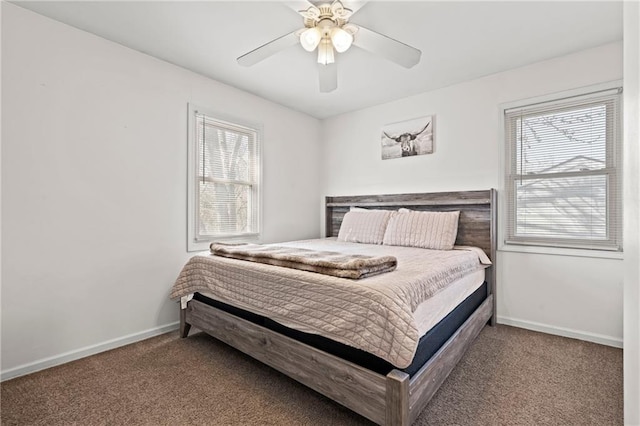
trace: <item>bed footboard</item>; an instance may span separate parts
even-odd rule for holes
[[[369,370],[330,354],[196,300],[191,300],[181,312],[180,328],[182,337],[186,337],[192,325],[205,332],[352,410],[380,425],[395,426],[408,426],[415,420],[456,365],[493,313],[493,294],[489,296],[481,305],[427,363],[411,378],[405,373],[395,369],[385,376]]]

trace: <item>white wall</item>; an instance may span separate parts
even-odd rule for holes
[[[2,199],[1,195],[2,189],[2,153],[2,104],[0,101],[0,233],[1,235],[2,213]],[[2,260],[2,240],[0,237],[0,308],[2,305]],[[0,100],[2,96],[2,56],[0,53]],[[0,7],[0,25],[2,21],[2,12],[4,8]],[[2,46],[2,37],[1,24],[0,27],[0,46]],[[1,340],[0,342],[0,366],[1,364],[2,357],[1,348]],[[0,315],[0,333],[1,331],[1,323],[2,325],[1,313]]]
[[[165,330],[178,320],[178,306],[168,300],[169,289],[186,259],[186,217],[187,101],[263,125],[264,242],[314,237],[320,233],[318,120],[25,10],[2,1],[2,246],[2,367],[3,379]]]
[[[625,220],[624,229],[625,242],[624,295],[624,373],[625,425],[640,425],[640,217],[638,213],[640,209],[640,2],[624,2],[624,81],[625,87],[624,102],[625,128],[624,167]]]
[[[403,99],[331,118],[323,121],[323,193],[329,195],[444,191],[496,188],[502,192],[500,165],[503,154],[500,138],[499,105],[505,103],[622,78],[622,43],[615,43]],[[621,346],[622,341],[622,259],[612,259],[509,252],[501,251],[498,255],[497,313],[499,322]],[[380,129],[386,124],[431,114],[435,115],[435,154],[382,161],[380,157]]]

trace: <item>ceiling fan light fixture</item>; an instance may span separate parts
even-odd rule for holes
[[[335,62],[333,45],[330,39],[322,39],[318,47],[318,63],[323,65],[327,65]]]
[[[384,35],[361,26],[352,24],[349,21],[354,12],[369,0],[349,0],[355,6],[351,9],[345,8],[341,0],[298,0],[285,2],[296,8],[303,18],[303,27],[273,40],[237,58],[239,64],[245,66],[253,65],[278,52],[296,44],[300,43],[306,51],[311,52],[318,48],[317,58],[320,81],[320,91],[324,93],[331,92],[337,88],[337,68],[335,64],[335,52],[342,53],[346,51],[353,45],[364,50],[381,56],[406,68],[410,68],[419,63],[422,52],[420,50]],[[297,9],[301,5],[307,8],[303,10]]]
[[[332,31],[331,36],[331,40],[333,45],[338,53],[342,53],[349,49],[353,41],[353,37],[350,33],[339,27],[335,27]]]
[[[318,46],[322,38],[320,31],[315,27],[309,28],[300,34],[300,43],[305,50],[311,52]]]

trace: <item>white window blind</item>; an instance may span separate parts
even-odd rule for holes
[[[194,188],[193,192],[194,220],[190,225],[194,228],[193,236],[194,242],[206,242],[221,238],[254,236],[259,234],[259,135],[257,129],[217,119],[194,108],[191,122],[193,135],[192,140],[195,157],[194,161],[195,171],[190,172]]]
[[[507,206],[506,243],[591,249],[621,250],[622,244],[621,228],[622,224],[619,148],[620,128],[620,89],[616,89],[505,110],[505,134],[507,151],[506,172],[506,194]]]

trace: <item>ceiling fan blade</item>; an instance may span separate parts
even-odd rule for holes
[[[306,0],[286,0],[281,2],[295,11],[305,10],[312,6],[316,6],[310,1]]]
[[[336,63],[332,63],[327,65],[319,64],[318,65],[320,92],[327,93],[337,89],[337,67]]]
[[[305,0],[289,0],[281,2],[296,12],[298,12],[306,10],[310,8],[311,7],[315,7],[315,5],[309,1]]]
[[[238,64],[245,66],[250,66],[255,64],[278,52],[296,44],[299,42],[299,38],[296,34],[296,32],[292,32],[271,41],[237,58]]]
[[[354,36],[353,44],[372,53],[379,55],[404,67],[410,68],[417,64],[420,60],[421,55],[421,51],[415,48],[381,34],[358,25],[358,29]]]
[[[361,8],[367,4],[369,0],[365,0],[353,1],[346,0],[343,4],[344,4],[344,6],[352,11],[352,15],[354,14]]]

